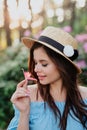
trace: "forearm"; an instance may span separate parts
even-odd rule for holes
[[[29,115],[27,113],[26,115],[23,113],[20,114],[19,122],[17,130],[29,130]]]

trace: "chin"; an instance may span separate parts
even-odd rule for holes
[[[51,84],[48,82],[41,82],[40,80],[40,84],[45,85]]]

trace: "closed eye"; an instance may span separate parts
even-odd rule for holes
[[[43,67],[45,67],[49,64],[42,64]]]
[[[44,60],[41,60],[38,62],[35,60],[34,59],[34,64],[37,65],[39,63],[40,64],[44,67],[45,67],[49,64]]]

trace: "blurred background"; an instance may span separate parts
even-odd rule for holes
[[[21,39],[24,36],[31,37],[37,39],[42,31],[46,26],[50,25],[62,28],[63,29],[68,32],[76,38],[78,42],[79,54],[79,58],[75,61],[78,66],[82,69],[82,74],[78,75],[81,82],[81,84],[87,86],[87,0],[0,0],[0,130],[5,130],[7,127],[10,121],[13,116],[13,110],[12,105],[10,101],[10,98],[12,94],[15,90],[17,83],[24,79],[22,69],[23,68],[28,71],[28,62],[29,50],[22,44]]]

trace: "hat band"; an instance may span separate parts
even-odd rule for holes
[[[61,52],[66,56],[63,52],[64,48],[64,46],[58,42],[48,37],[44,36],[40,36],[38,40],[49,44],[51,46],[52,46],[57,49]],[[73,61],[74,60],[78,57],[78,52],[75,48],[74,51],[74,52],[73,56],[69,57],[67,56],[69,59]]]

